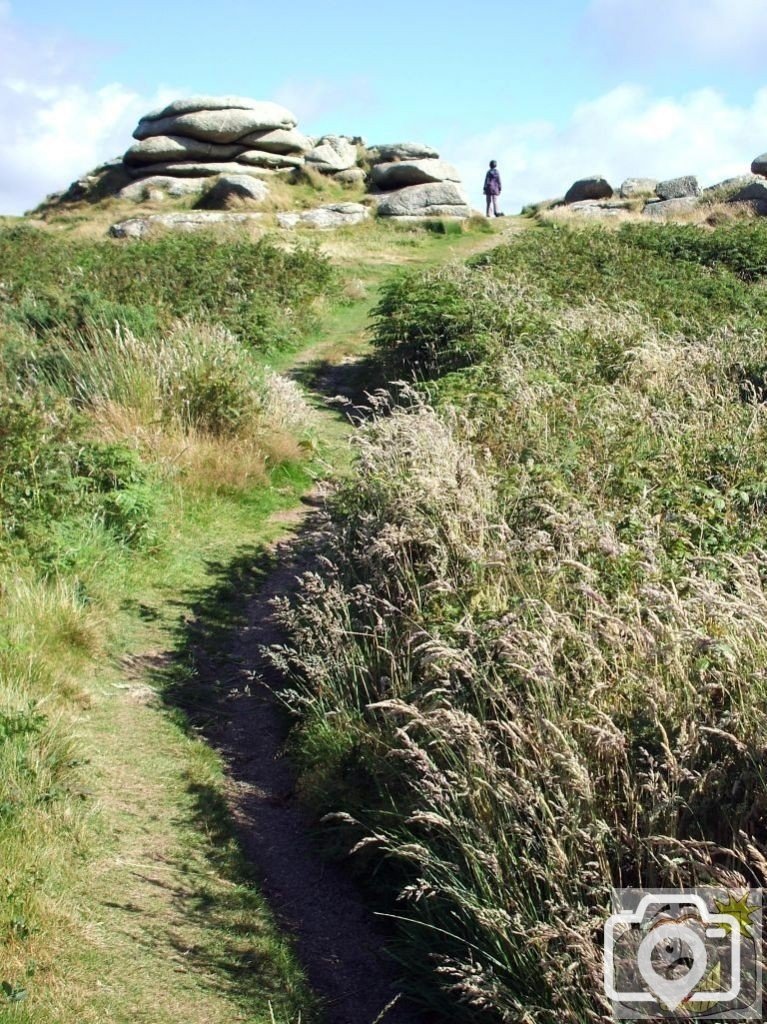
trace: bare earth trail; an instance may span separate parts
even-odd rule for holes
[[[307,569],[318,496],[313,490],[292,508],[275,515],[266,534],[273,541],[243,551],[230,565],[216,566],[220,587],[212,586],[191,603],[196,614],[182,626],[188,673],[165,691],[165,704],[182,710],[200,736],[220,755],[227,780],[224,788],[241,853],[249,864],[273,915],[290,942],[318,1000],[322,1024],[425,1024],[429,1020],[401,994],[398,966],[385,950],[385,937],[357,889],[340,866],[326,862],[315,849],[311,822],[295,797],[293,770],[283,754],[286,726],[275,693],[284,682],[262,655],[262,648],[281,640],[271,601],[293,593],[298,576]],[[302,382],[312,395],[331,462],[341,472],[349,461],[347,440],[352,428],[332,396],[358,397],[365,360],[365,325],[385,273],[371,260],[365,289],[356,303],[335,314],[313,345],[280,369]],[[183,1019],[187,1024],[254,1019],[242,1008],[258,979],[229,971],[224,992],[214,964],[225,960],[220,954],[207,957],[211,1005],[183,1010],[184,998],[151,1016],[129,1018],[154,1024]],[[174,933],[181,934],[191,895],[179,885],[179,871],[155,885],[147,871],[131,873],[131,884],[138,887],[116,912],[124,916],[126,938],[141,928],[140,909],[159,893],[170,909]],[[499,234],[462,237],[458,243],[395,256],[388,264],[434,264],[489,249],[520,226],[510,221]],[[179,958],[169,970],[184,972],[185,950],[199,951],[205,937],[202,931],[174,942]],[[138,858],[151,832],[132,804],[129,811]],[[175,768],[162,768],[156,794],[144,794],[145,801],[156,800]],[[168,656],[160,655],[159,672],[150,667],[145,679],[163,679]],[[161,715],[156,703],[142,701],[140,715]],[[139,772],[126,753],[126,778]],[[171,857],[156,858],[156,872],[162,873]],[[132,687],[117,703],[134,701]],[[116,738],[111,756],[120,753],[120,737]],[[246,903],[236,913],[246,919]],[[103,869],[114,869],[114,858]]]
[[[312,495],[293,514],[294,539],[284,539],[273,549],[273,567],[246,606],[245,625],[234,635],[221,705],[225,715],[206,731],[207,738],[221,753],[231,780],[230,804],[244,853],[256,867],[263,891],[279,922],[294,939],[296,951],[313,989],[319,995],[327,1024],[423,1024],[425,1018],[407,1001],[397,983],[398,969],[384,949],[384,938],[353,884],[338,865],[328,864],[313,848],[311,824],[294,797],[294,778],[290,763],[281,755],[285,737],[285,721],[273,694],[284,682],[262,653],[263,648],[282,641],[272,601],[293,593],[298,576],[309,567],[306,535],[311,533]],[[353,316],[327,326],[321,343],[300,356],[292,372],[332,402],[334,395],[353,403],[360,400],[359,352],[364,343],[364,325],[375,299],[375,291]],[[474,238],[465,256],[488,249],[502,240],[497,235]]]
[[[271,690],[282,682],[261,654],[262,647],[281,640],[271,601],[292,591],[297,577],[306,567],[300,545],[284,542],[275,548],[276,565],[247,607],[246,625],[240,629],[231,651],[231,674],[226,680],[225,719],[217,722],[207,735],[221,753],[231,780],[228,797],[243,851],[256,867],[263,892],[281,925],[293,939],[297,955],[315,992],[319,995],[327,1024],[414,1024],[421,1019],[401,1001],[395,965],[383,952],[383,940],[371,915],[364,909],[358,892],[339,867],[322,859],[312,845],[311,825],[294,796],[294,777],[289,763],[281,754],[285,732],[284,721]]]

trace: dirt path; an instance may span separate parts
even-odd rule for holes
[[[190,647],[197,672],[192,701],[202,698],[204,738],[221,754],[229,780],[228,799],[243,853],[254,866],[264,894],[275,917],[294,942],[296,952],[322,1008],[324,1024],[424,1024],[425,1019],[401,992],[396,964],[385,952],[385,938],[356,888],[340,867],[323,860],[313,846],[313,827],[294,795],[294,776],[290,763],[283,755],[286,727],[275,693],[284,682],[261,650],[282,640],[272,605],[273,598],[289,596],[295,589],[297,576],[307,569],[317,495],[309,495],[285,522],[293,534],[271,548],[269,569],[260,568],[252,595],[239,594],[240,608],[231,627],[206,636],[205,612],[190,631]],[[341,426],[339,410],[322,404],[341,394],[348,402],[349,421],[361,393],[365,368],[364,322],[376,296],[373,288],[352,314],[345,310],[311,349],[299,355],[287,370],[314,393],[314,404],[325,418],[326,436],[342,465],[346,460],[340,451],[351,428]],[[502,240],[497,236],[475,238],[473,251],[482,251]],[[226,617],[214,597],[209,602],[218,622]],[[470,255],[465,246],[460,255]]]
[[[222,755],[231,779],[229,798],[243,852],[256,867],[263,892],[281,924],[294,939],[296,950],[311,985],[320,998],[326,1024],[415,1024],[419,1019],[400,996],[395,965],[383,950],[383,938],[356,890],[340,868],[323,860],[312,846],[311,825],[294,797],[294,778],[289,762],[281,755],[286,726],[271,689],[282,682],[262,654],[262,647],[281,640],[270,601],[293,591],[297,575],[305,569],[305,533],[312,520],[306,516],[301,543],[284,541],[275,550],[276,567],[247,606],[245,627],[239,629],[230,653],[229,665],[219,666],[226,680],[221,703],[224,715],[207,734]]]
[[[285,739],[285,721],[274,694],[284,682],[262,653],[264,647],[282,641],[271,602],[294,592],[297,576],[306,569],[312,529],[311,498],[293,515],[294,538],[281,541],[272,552],[272,566],[246,604],[244,623],[232,631],[225,661],[206,662],[203,651],[197,666],[203,690],[218,692],[218,712],[207,719],[206,737],[222,755],[230,779],[229,800],[243,852],[256,867],[264,894],[279,922],[293,938],[298,957],[323,1006],[325,1024],[416,1024],[425,1020],[400,991],[397,966],[384,950],[384,938],[355,887],[339,866],[321,859],[312,845],[312,824],[294,797],[294,773],[282,752]],[[367,372],[365,325],[382,279],[380,275],[354,310],[346,309],[327,326],[322,338],[295,360],[290,372],[314,393],[316,408],[340,395],[347,401],[346,416],[355,423]],[[329,439],[339,447],[350,428],[340,429],[337,405],[334,423],[327,405],[324,411]],[[497,235],[476,238],[460,255],[483,251],[502,240]]]

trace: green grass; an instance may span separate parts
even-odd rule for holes
[[[13,225],[0,231],[5,286],[0,306],[0,564],[7,581],[0,602],[0,1020],[37,1022],[231,1020],[295,1022],[312,1020],[315,1004],[236,847],[225,812],[223,769],[184,716],[161,708],[151,691],[166,683],[167,657],[186,665],[177,630],[202,594],[217,587],[221,569],[259,556],[316,477],[346,465],[346,421],[311,409],[298,390],[271,371],[305,361],[307,381],[321,364],[361,351],[363,329],[380,280],[400,263],[444,261],[453,251],[478,251],[494,239],[472,231],[459,237],[376,226],[357,240],[342,233],[322,244],[342,267],[348,293],[343,298],[326,257],[309,248],[284,250],[271,244],[170,238],[139,246],[89,241]],[[182,681],[189,692],[197,685],[194,675]]]
[[[2,604],[8,642],[3,671],[3,805],[14,809],[3,830],[2,857],[6,885],[0,927],[5,937],[2,980],[27,995],[8,1020],[174,1021],[178,1019],[270,1021],[270,1004],[277,1021],[310,1020],[312,1001],[290,951],[261,900],[255,880],[240,858],[225,811],[222,769],[217,757],[187,729],[182,716],[162,716],[157,695],[147,703],[154,657],[172,657],[173,632],[187,594],[206,585],[211,567],[267,542],[276,529],[269,516],[291,507],[312,482],[304,467],[290,465],[273,472],[269,486],[241,495],[203,495],[166,505],[162,547],[128,556],[121,547],[75,533],[80,548],[68,551],[70,585],[31,578],[6,592]]]
[[[21,224],[0,230],[0,263],[3,267],[3,293],[0,301],[7,317],[43,337],[52,332],[77,332],[93,324],[110,328],[116,320],[141,337],[167,327],[180,318],[216,322],[256,349],[278,350],[316,323],[315,305],[319,298],[332,294],[334,279],[331,266],[309,245],[285,249],[268,240],[219,239],[205,232],[198,235],[171,235],[141,244],[80,240]]]
[[[216,757],[175,717],[143,699],[150,675],[146,651],[172,651],[174,628],[187,592],[206,583],[211,563],[235,558],[242,547],[265,544],[274,531],[270,516],[294,505],[319,471],[316,418],[298,390],[264,366],[265,350],[290,345],[315,322],[315,302],[332,285],[333,273],[319,254],[258,244],[169,239],[144,249],[69,240],[23,227],[0,230],[4,277],[0,316],[0,559],[5,580],[0,605],[0,1018],[41,1022],[116,1020],[294,1021],[311,1019],[314,1002],[236,847],[225,811],[223,770]]]

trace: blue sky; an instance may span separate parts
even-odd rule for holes
[[[767,0],[646,0],[639,6],[620,0],[541,0],[537,4],[490,0],[472,6],[449,0],[393,0],[377,5],[341,0],[330,5],[302,0],[256,5],[234,0],[194,5],[178,0],[138,0],[110,5],[94,0],[0,0],[0,212],[18,212],[127,146],[136,118],[158,101],[189,93],[232,93],[279,100],[295,111],[305,132],[360,134],[372,142],[416,139],[435,145],[463,171],[472,200],[478,201],[483,168],[491,157],[498,159],[504,176],[506,208],[564,192],[574,177],[599,171],[618,184],[622,176],[697,173],[705,183],[746,170],[753,156],[767,149],[767,86],[759,68],[767,49]]]

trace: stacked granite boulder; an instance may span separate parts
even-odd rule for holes
[[[333,134],[315,140],[299,132],[294,114],[276,103],[232,96],[197,96],[177,100],[144,116],[133,133],[136,141],[123,156],[123,163],[131,175],[147,187],[129,187],[120,194],[126,198],[141,198],[150,190],[179,194],[178,180],[192,181],[191,186],[181,186],[186,193],[204,190],[205,179],[220,175],[245,175],[262,178],[281,173],[290,173],[305,166],[348,183],[362,183],[365,173],[357,166],[359,153],[355,140]]]
[[[466,218],[471,216],[472,212],[458,172],[452,165],[440,159],[436,150],[422,144],[410,142],[370,147],[365,153],[371,166],[368,178],[371,193],[377,197],[378,216],[402,218],[447,217]]]
[[[321,174],[368,196],[361,202],[335,202],[300,212],[280,210],[276,220],[283,229],[301,226],[323,228],[360,223],[375,210],[379,216],[406,219],[437,217],[468,218],[472,213],[457,170],[429,146],[408,142],[368,147],[362,138],[333,135],[311,138],[298,129],[296,116],[278,103],[235,96],[195,96],[180,98],[143,116],[133,133],[134,141],[122,157],[103,165],[74,183],[67,191],[50,196],[35,212],[44,214],[62,204],[99,201],[115,197],[135,203],[192,200],[197,213],[152,214],[138,227],[135,219],[113,226],[116,236],[142,237],[155,224],[180,230],[198,230],[209,222],[223,223],[226,216],[244,218],[242,207],[256,207],[285,194],[269,187],[275,175],[296,182],[301,171],[309,183],[321,185],[312,175]],[[250,213],[251,221],[264,214]]]
[[[123,156],[124,166],[139,185],[122,190],[121,198],[139,199],[151,190],[173,194],[202,191],[208,179],[222,174],[262,178],[283,171],[291,171],[304,165],[306,156],[313,148],[314,142],[297,130],[297,120],[291,112],[276,103],[231,96],[196,96],[176,100],[161,109],[150,112],[142,118],[133,134],[136,141]],[[186,183],[179,187],[179,178]]]

